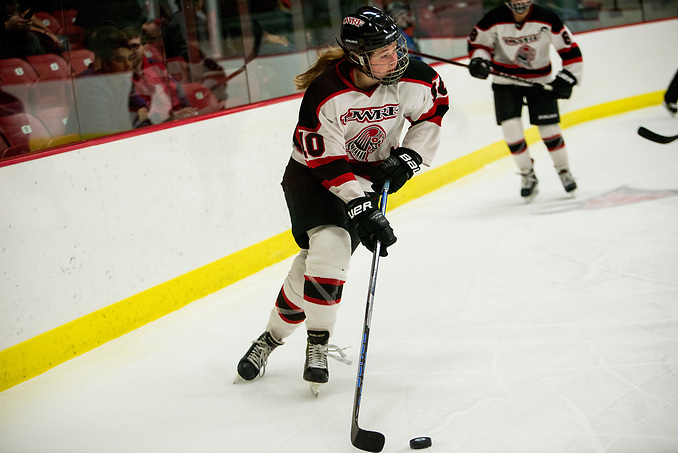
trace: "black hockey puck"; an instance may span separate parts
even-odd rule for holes
[[[413,449],[424,449],[429,447],[433,444],[430,437],[417,437],[410,440],[410,448]]]

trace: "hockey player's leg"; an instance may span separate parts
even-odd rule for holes
[[[317,384],[327,383],[329,379],[329,372],[327,362],[328,351],[330,347],[329,339],[333,331],[351,256],[351,241],[349,233],[345,229],[335,226],[325,226],[309,231],[310,242],[309,253],[306,262],[306,270],[304,286],[304,294],[307,331],[308,335],[303,377],[311,386],[317,396]]]
[[[288,337],[305,319],[305,314],[303,308],[303,299],[302,295],[304,283],[303,275],[305,268],[305,260],[309,251],[302,249],[295,259],[279,293],[274,307],[271,311],[268,324],[265,331],[257,340],[253,341],[252,345],[238,363],[237,370],[238,375],[235,382],[240,378],[247,381],[263,376],[269,355],[276,347],[283,344],[283,339]]]
[[[577,185],[570,171],[569,160],[567,150],[564,142],[559,124],[550,124],[548,125],[542,125],[538,126],[541,137],[548,150],[562,184],[566,192],[570,193],[577,189]]]
[[[522,177],[520,194],[526,202],[530,202],[538,193],[538,181],[533,168],[533,160],[530,155],[525,139],[521,119],[519,118],[511,118],[501,123],[503,134],[509,148],[512,157],[517,166]]]

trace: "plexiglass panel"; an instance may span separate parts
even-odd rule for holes
[[[319,48],[335,44],[342,17],[369,3],[381,7],[395,18],[413,47],[448,58],[465,56],[465,38],[484,13],[503,2],[499,0],[412,0],[408,1],[270,0],[12,0],[0,2],[0,13],[5,21],[0,40],[0,160],[74,142],[220,112],[226,109],[295,94],[294,77],[313,63]],[[537,0],[539,4],[555,10],[574,33],[677,16],[675,0]]]

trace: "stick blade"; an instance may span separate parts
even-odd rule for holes
[[[381,452],[385,443],[385,436],[378,432],[365,430],[358,427],[357,423],[354,423],[351,430],[351,441],[354,447],[364,451],[373,452]]]
[[[670,143],[678,138],[678,135],[674,136],[664,136],[651,131],[647,128],[640,126],[637,132],[640,136],[654,142],[664,144]]]

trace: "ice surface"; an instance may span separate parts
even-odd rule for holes
[[[380,264],[359,425],[386,435],[385,452],[407,452],[410,438],[430,435],[434,445],[427,452],[620,452],[678,452],[678,143],[660,145],[638,137],[635,131],[640,124],[663,133],[676,133],[678,123],[657,106],[576,126],[563,132],[579,189],[574,199],[566,196],[543,144],[532,146],[541,191],[529,206],[519,198],[520,179],[510,158],[503,159],[470,176],[388,213],[399,240]],[[237,361],[264,328],[269,311],[291,261],[285,261],[0,394],[0,452],[70,452],[172,452],[297,453],[352,452],[350,429],[357,360],[369,277],[370,255],[361,247],[354,256],[333,342],[346,347],[353,366],[330,361],[331,378],[316,400],[302,378],[305,338],[300,330],[272,354],[264,379],[232,385]]]

